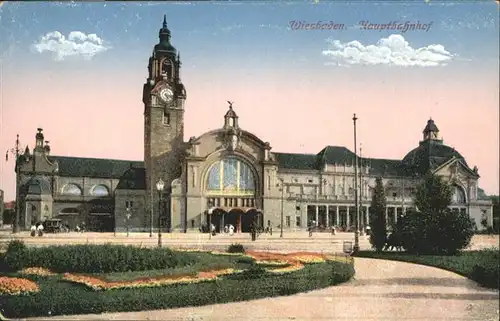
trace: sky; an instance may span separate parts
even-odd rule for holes
[[[180,52],[182,62],[181,79],[186,87],[185,140],[222,126],[228,100],[233,101],[242,128],[269,142],[275,152],[317,153],[327,145],[353,147],[353,113],[357,114],[357,136],[364,157],[401,159],[422,140],[422,131],[430,117],[435,121],[446,144],[453,147],[465,157],[469,165],[478,167],[481,187],[489,194],[499,194],[499,4],[494,1],[393,1],[316,1],[283,2],[253,1],[164,3],[156,2],[64,2],[2,2],[0,8],[0,151],[11,150],[19,133],[23,151],[26,145],[34,147],[36,128],[42,127],[54,155],[137,160],[143,160],[143,116],[142,89],[147,76],[147,65],[165,14],[172,34],[172,43]],[[13,160],[0,162],[0,186],[9,201],[15,197],[15,177]]]

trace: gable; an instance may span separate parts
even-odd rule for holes
[[[445,162],[438,167],[434,170],[434,174],[441,176],[454,177],[458,179],[468,179],[466,178],[476,179],[480,177],[468,168],[460,159],[454,158],[446,162]]]

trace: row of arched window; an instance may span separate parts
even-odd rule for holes
[[[77,184],[69,183],[71,184],[66,184],[62,189],[61,193],[64,195],[70,195],[79,196],[83,195],[83,190]],[[100,184],[98,185],[94,185],[90,190],[90,195],[95,196],[109,196],[110,194],[108,187],[104,185]]]

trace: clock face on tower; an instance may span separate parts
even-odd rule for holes
[[[160,98],[164,101],[169,103],[170,102],[173,100],[173,91],[169,88],[163,88],[160,92]]]

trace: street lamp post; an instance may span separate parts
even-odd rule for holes
[[[20,182],[20,175],[19,170],[20,168],[17,163],[18,162],[21,151],[19,138],[19,134],[17,134],[14,148],[12,148],[6,152],[6,161],[8,161],[8,159],[9,151],[15,158],[14,162],[15,167],[16,179],[16,200],[15,202],[16,212],[15,225],[14,223],[13,233],[18,233],[20,230],[20,204],[19,200],[20,194],[19,196]]]
[[[163,190],[165,185],[163,181],[161,179],[156,183],[156,187],[159,195],[159,201],[158,220],[158,247],[161,248],[162,246],[162,241],[161,226],[162,198]]]
[[[365,224],[366,214],[364,210],[362,210],[363,206],[363,189],[364,185],[363,180],[363,166],[362,149],[361,144],[360,142],[359,155],[360,160],[359,179],[359,206],[361,207],[360,212],[361,219],[360,220],[360,235],[364,237]]]
[[[354,141],[355,163],[355,177],[354,181],[355,185],[355,206],[356,210],[355,219],[355,233],[354,246],[353,251],[358,253],[359,249],[359,210],[358,187],[358,155],[357,151],[356,132],[356,123],[357,119],[358,119],[354,113],[352,120],[353,118],[354,136]]]
[[[281,183],[281,208],[280,227],[280,238],[283,238],[283,233],[284,215],[284,182],[283,178],[279,178],[279,179]]]
[[[126,224],[127,234],[127,238],[129,235],[129,221],[131,217],[130,209],[128,206],[126,209]]]
[[[151,203],[150,214],[150,229],[149,237],[153,237],[153,226],[154,222],[153,215],[153,206]],[[153,199],[152,194],[153,196],[153,187],[151,187],[151,199]]]
[[[209,239],[211,239],[212,233],[212,223],[211,218],[214,208],[213,210],[212,204],[210,204],[210,208],[208,210],[208,225]]]

